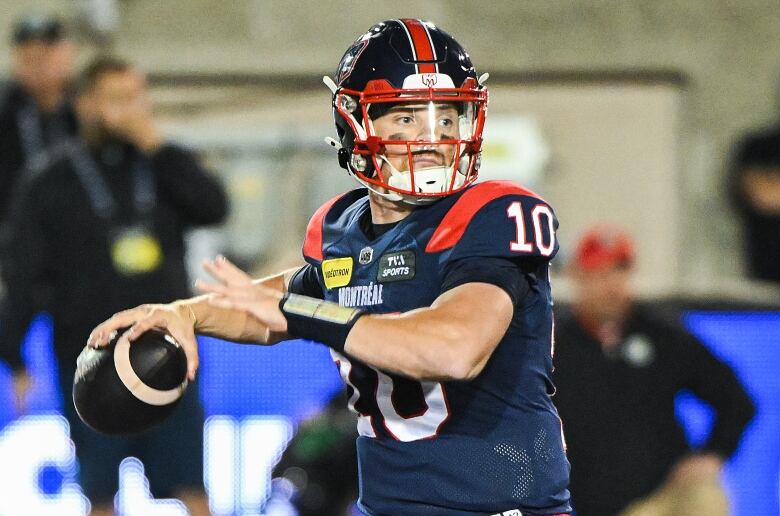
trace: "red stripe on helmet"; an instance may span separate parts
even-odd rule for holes
[[[306,232],[303,248],[303,252],[304,256],[315,260],[322,261],[323,257],[323,223],[325,217],[335,203],[347,193],[345,193],[331,199],[320,207],[316,211],[309,221]]]
[[[416,19],[403,19],[402,21],[406,28],[410,38],[417,64],[418,73],[437,73],[437,68],[434,62],[436,58],[435,50],[433,46],[427,30],[421,21]],[[432,61],[428,63],[420,63],[419,61]]]
[[[529,196],[541,199],[536,193],[512,181],[500,180],[495,180],[476,184],[462,195],[449,210],[443,218],[426,246],[425,251],[429,253],[441,252],[456,245],[465,232],[470,222],[477,212],[490,202],[501,197],[509,195],[520,195]]]

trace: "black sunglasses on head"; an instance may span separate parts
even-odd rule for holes
[[[12,44],[18,45],[37,40],[49,43],[57,42],[65,38],[66,34],[65,28],[62,22],[58,19],[54,18],[32,16],[34,17],[26,17],[20,20],[15,24],[12,35]]]

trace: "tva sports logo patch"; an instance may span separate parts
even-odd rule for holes
[[[346,286],[350,283],[353,267],[353,261],[352,257],[339,258],[329,259],[322,262],[322,271],[325,285],[327,289],[331,289]]]
[[[413,279],[415,275],[415,253],[411,250],[407,250],[385,254],[380,257],[377,278],[378,282],[383,283]]]

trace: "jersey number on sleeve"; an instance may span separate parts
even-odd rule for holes
[[[547,206],[543,204],[536,205],[531,211],[531,218],[534,234],[533,240],[529,241],[528,238],[527,228],[522,204],[518,201],[513,201],[507,209],[507,217],[515,219],[516,227],[516,239],[510,243],[510,250],[515,252],[534,253],[534,245],[542,256],[550,256],[553,252],[555,247],[554,220],[551,209]],[[549,242],[545,243],[545,233],[542,218],[544,218],[546,226]]]
[[[405,378],[392,378],[386,374],[362,364],[353,365],[346,356],[330,351],[344,381],[352,388],[353,392],[348,401],[349,408],[359,414],[358,429],[360,435],[375,437],[374,425],[379,423],[372,418],[371,410],[359,410],[374,404],[368,403],[362,397],[374,394],[377,408],[384,421],[384,427],[393,438],[400,441],[413,441],[435,437],[439,429],[449,416],[449,412],[443,385],[438,382],[418,382]],[[375,385],[357,381],[353,371],[354,367],[368,368],[375,373],[376,379]],[[365,379],[367,375],[360,375]]]

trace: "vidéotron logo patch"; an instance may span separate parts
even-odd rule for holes
[[[353,265],[353,261],[352,257],[339,258],[329,259],[322,262],[322,271],[325,285],[327,289],[331,289],[341,287],[348,285],[351,280]]]
[[[378,283],[383,283],[413,279],[415,275],[415,253],[411,250],[407,250],[385,254],[380,257],[377,278]]]

